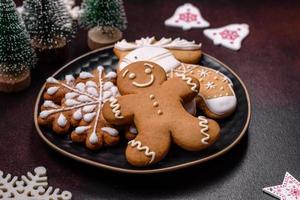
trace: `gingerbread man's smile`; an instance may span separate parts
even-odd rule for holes
[[[144,88],[142,87],[147,87],[153,84],[153,83],[155,79],[154,75],[152,73],[152,69],[150,68],[154,68],[152,67],[154,66],[148,63],[145,63],[144,66],[146,67],[145,71],[145,75],[146,74],[150,75],[150,80],[147,82],[143,83],[139,83],[135,81],[131,82],[133,83],[131,84],[137,87]],[[136,74],[134,73],[130,73],[128,77],[132,80],[136,78]],[[123,77],[125,77],[128,72],[129,74],[129,71],[127,70],[123,73]]]

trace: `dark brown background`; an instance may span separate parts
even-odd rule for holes
[[[28,90],[15,94],[0,94],[0,109],[1,113],[0,132],[0,169],[20,176],[40,165],[47,167],[50,185],[71,191],[75,200],[90,199],[138,199],[147,198],[160,199],[165,198],[176,199],[273,199],[261,191],[263,187],[282,183],[284,172],[288,171],[300,180],[300,85],[300,1],[259,1],[236,1],[214,0],[190,1],[200,8],[204,17],[211,23],[211,27],[217,27],[232,23],[248,23],[250,27],[250,35],[244,42],[241,50],[237,52],[221,47],[214,46],[211,41],[204,37],[201,29],[195,29],[188,31],[183,31],[178,28],[169,28],[164,26],[164,20],[172,15],[176,7],[185,2],[178,0],[153,0],[149,1],[135,0],[125,0],[125,6],[129,22],[128,29],[123,33],[126,39],[133,40],[141,37],[154,35],[158,37],[181,37],[203,43],[203,50],[228,64],[244,81],[249,90],[252,102],[252,118],[248,134],[238,146],[222,157],[203,165],[171,173],[154,175],[127,175],[114,173],[87,166],[62,156],[50,149],[38,136],[33,123],[33,113],[34,105],[37,94],[45,80],[62,65],[39,65],[33,72],[33,80],[31,86]],[[71,44],[68,61],[88,51],[86,43],[86,31],[80,29],[76,37]]]

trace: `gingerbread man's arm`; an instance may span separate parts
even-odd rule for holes
[[[184,75],[185,74],[176,75],[179,77],[175,77],[168,80],[163,84],[163,87],[170,91],[172,91],[173,94],[177,95],[183,99],[183,101],[188,101],[193,99],[198,93],[200,88],[200,84],[198,80],[192,77]]]
[[[132,95],[127,95],[125,96],[113,97],[104,103],[103,108],[103,116],[108,123],[115,125],[122,125],[131,124],[133,121],[133,116],[134,116],[132,108],[130,105],[130,96]]]

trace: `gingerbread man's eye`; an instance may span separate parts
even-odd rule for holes
[[[146,74],[151,74],[152,72],[153,71],[149,68],[146,68],[145,71]]]
[[[130,73],[129,75],[129,79],[131,79],[131,80],[135,78],[136,78],[136,77],[135,73]]]

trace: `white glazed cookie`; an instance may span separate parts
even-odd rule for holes
[[[208,27],[210,24],[203,18],[199,9],[190,3],[185,3],[185,4],[177,8],[173,16],[166,20],[165,23],[166,26],[179,27],[180,27],[184,30],[188,30],[194,28],[201,28]]]
[[[234,50],[240,50],[242,41],[246,38],[249,33],[249,25],[245,24],[231,24],[219,28],[209,29],[204,30],[204,32],[203,32],[205,36],[212,40],[215,45],[221,45],[227,48]]]
[[[92,72],[81,72],[77,79],[72,75],[66,75],[65,80],[58,80],[52,77],[48,78],[46,84],[46,91],[43,96],[45,100],[41,107],[41,112],[39,113],[38,124],[52,127],[53,131],[60,134],[65,134],[70,133],[72,141],[75,142],[85,143],[89,149],[98,149],[105,145],[114,145],[118,143],[119,139],[118,131],[105,121],[102,116],[102,107],[105,101],[106,101],[110,98],[118,96],[119,92],[114,83],[117,74],[113,72],[105,73],[103,67],[100,66]]]

